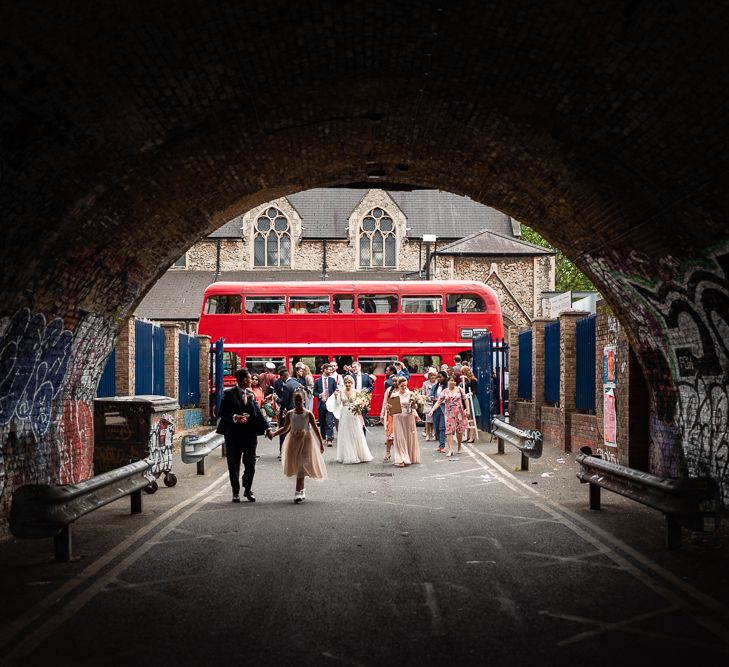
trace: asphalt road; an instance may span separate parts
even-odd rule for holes
[[[613,524],[599,524],[571,503],[578,484],[567,456],[552,452],[551,472],[514,473],[513,458],[495,459],[496,444],[483,441],[449,461],[421,439],[423,463],[401,470],[383,462],[382,429],[373,428],[368,439],[376,459],[370,463],[344,467],[334,461],[334,449],[327,449],[328,481],[307,481],[307,501],[293,505],[294,483],[281,474],[276,445],[262,439],[254,489],[259,502],[232,504],[224,461],[213,453],[204,478],[176,460],[177,486],[146,496],[143,516],[129,516],[127,502],[119,501],[79,520],[74,532],[76,561],[66,564],[51,563],[51,542],[7,540],[1,544],[0,660],[1,664],[132,665],[142,661],[160,665],[216,664],[289,665],[410,665],[631,664],[632,660],[670,661],[729,660],[729,618],[723,587],[712,589],[710,581],[681,574],[700,563],[727,563],[724,544],[711,543],[704,549],[691,545],[675,560],[661,561],[661,544],[650,554],[642,541],[660,539],[662,522],[657,513],[621,514],[621,504],[614,505]],[[620,517],[637,516],[621,533]]]

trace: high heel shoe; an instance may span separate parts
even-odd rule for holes
[[[452,457],[453,455],[453,451],[450,451],[444,456],[448,457]]]

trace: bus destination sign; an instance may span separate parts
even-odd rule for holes
[[[460,328],[460,337],[463,339],[472,339],[484,335],[489,332],[489,328]]]

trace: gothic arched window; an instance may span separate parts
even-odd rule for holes
[[[382,208],[373,208],[361,221],[359,233],[359,262],[360,268],[395,267],[396,242],[394,221]]]
[[[255,223],[254,236],[254,267],[291,266],[291,238],[289,220],[280,210],[274,207],[270,207],[259,215]]]

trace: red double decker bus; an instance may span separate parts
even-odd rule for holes
[[[378,415],[381,405],[386,366],[398,359],[416,376],[410,387],[419,387],[423,380],[422,374],[429,367],[451,366],[457,353],[465,360],[471,357],[471,339],[488,331],[496,338],[503,339],[503,324],[500,304],[494,291],[484,284],[474,281],[401,281],[313,282],[219,282],[209,285],[205,291],[198,331],[216,340],[224,339],[226,384],[232,384],[234,370],[243,366],[256,373],[264,372],[267,361],[291,369],[301,360],[319,375],[323,362],[335,360],[340,370],[357,360],[365,372],[377,376],[369,414]]]

